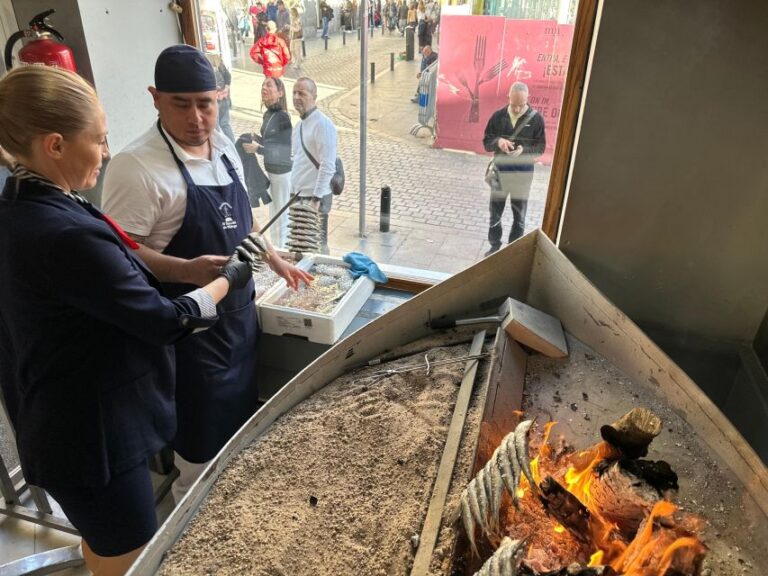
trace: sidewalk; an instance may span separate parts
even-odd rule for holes
[[[489,157],[467,153],[432,148],[428,130],[422,130],[418,139],[408,133],[417,120],[418,106],[410,101],[416,89],[419,60],[408,62],[396,59],[405,46],[403,38],[384,36],[377,30],[369,46],[369,58],[376,63],[376,81],[368,86],[368,126],[366,192],[366,235],[359,238],[359,83],[360,61],[356,33],[348,34],[346,47],[339,36],[330,38],[328,52],[320,39],[308,39],[306,43],[307,57],[300,72],[289,70],[283,80],[287,83],[289,108],[294,115],[290,99],[293,81],[299,74],[309,76],[319,82],[319,106],[337,125],[339,156],[344,160],[347,182],[343,195],[335,198],[330,220],[329,244],[332,254],[339,256],[353,250],[364,252],[379,262],[455,273],[477,262],[488,248],[486,240],[488,220],[488,189],[482,180]],[[233,69],[233,101],[232,122],[236,135],[261,125],[260,88],[263,78],[253,63],[243,63],[247,70]],[[538,227],[541,222],[549,174],[549,167],[537,166],[526,222],[526,231]],[[379,233],[380,188],[385,185],[392,189],[391,225],[389,233]],[[268,220],[268,207],[254,210],[260,222]],[[511,211],[507,208],[503,225],[506,233],[511,225]],[[390,51],[396,54],[395,70],[390,72]]]

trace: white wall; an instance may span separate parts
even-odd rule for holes
[[[95,84],[106,111],[109,124],[109,142],[113,154],[119,151],[127,144],[146,130],[157,117],[147,87],[154,84],[154,64],[157,56],[165,47],[182,42],[176,15],[168,9],[168,3],[155,0],[79,0],[79,9]]]
[[[18,30],[12,5],[10,0],[0,0],[0,52],[4,52],[5,45],[9,36]],[[2,56],[0,56],[0,74],[6,71]]]

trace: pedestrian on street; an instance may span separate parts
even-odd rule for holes
[[[398,23],[398,6],[395,0],[388,0],[386,11],[387,9],[388,28],[391,35],[397,27]]]
[[[317,95],[317,85],[311,78],[303,77],[297,80],[293,89],[293,104],[301,119],[294,128],[292,140],[293,169],[291,175],[291,188],[293,194],[298,194],[312,204],[320,216],[321,240],[321,253],[328,254],[328,225],[333,197],[330,184],[336,168],[337,132],[331,120],[316,107]]]
[[[167,48],[157,57],[154,86],[149,89],[160,118],[146,132],[113,158],[106,173],[103,194],[104,209],[141,245],[139,255],[162,283],[166,294],[175,296],[210,281],[249,234],[260,230],[253,218],[243,179],[243,169],[234,144],[215,129],[217,122],[215,71],[199,50],[184,44]],[[171,489],[177,504],[210,461],[259,406],[256,372],[258,326],[253,299],[254,286],[250,281],[248,287],[230,295],[219,304],[217,325],[176,345],[176,403],[178,430],[174,441],[175,463],[181,474]],[[293,288],[312,278],[284,260],[264,238],[267,250],[266,263]]]
[[[232,77],[230,72],[221,58],[220,54],[213,53],[208,55],[216,75],[217,89],[217,101],[219,110],[218,117],[218,125],[227,137],[234,143],[235,139],[230,119],[231,101],[230,89]]]
[[[438,53],[433,51],[430,45],[425,45],[422,50],[422,59],[420,65],[420,71],[416,74],[417,79],[421,79],[424,70],[438,59]],[[415,96],[411,100],[412,102],[417,103],[419,102],[419,95],[418,84]]]
[[[291,16],[290,25],[291,40],[290,45],[291,62],[295,67],[297,69],[301,69],[301,65],[303,58],[302,50],[303,30],[303,23],[296,7],[290,9]]]
[[[290,14],[285,5],[283,0],[278,0],[277,3],[278,10],[277,11],[277,19],[276,23],[277,27],[277,33],[280,38],[282,38],[286,45],[290,47],[291,39]]]
[[[407,25],[410,26],[416,27],[418,23],[417,10],[417,2],[411,2],[410,6],[407,12]]]
[[[266,5],[267,20],[277,23],[278,7],[274,0],[268,0],[267,7]]]
[[[484,134],[483,144],[486,151],[493,152],[494,156],[487,172],[486,179],[490,187],[490,218],[488,236],[490,248],[485,255],[489,255],[500,249],[502,236],[502,217],[507,198],[509,198],[513,216],[513,223],[508,239],[510,243],[523,235],[528,198],[533,179],[535,159],[544,153],[546,147],[545,126],[542,116],[528,104],[529,87],[523,82],[515,82],[510,88],[508,99],[510,104],[497,111],[489,118]]]
[[[291,183],[291,170],[292,166],[291,153],[292,121],[287,111],[285,88],[281,79],[268,77],[264,80],[261,90],[262,104],[267,107],[263,117],[259,135],[255,137],[253,144],[244,144],[243,149],[249,153],[263,155],[265,168],[269,178],[272,201],[269,205],[270,209],[270,219],[289,202]],[[288,234],[288,211],[286,210],[270,228],[271,240],[274,246],[285,248]]]
[[[0,375],[3,397],[16,433],[16,443],[24,480],[49,492],[82,537],[81,548],[88,569],[96,576],[124,575],[157,529],[153,488],[147,461],[174,437],[175,429],[173,343],[191,339],[194,331],[217,324],[216,304],[245,293],[252,273],[246,262],[220,263],[201,288],[192,287],[169,298],[160,293],[160,283],[136,255],[138,247],[121,228],[78,193],[96,186],[102,164],[109,156],[106,116],[93,87],[75,73],[48,66],[30,66],[13,69],[0,82],[0,145],[10,150],[18,161],[0,197]]]
[[[418,20],[417,31],[419,50],[423,51],[424,47],[432,44],[431,24],[426,17]]]
[[[328,4],[325,0],[321,0],[320,5],[320,12],[322,20],[322,39],[329,39],[329,25],[332,20],[334,16],[333,10]]]
[[[266,30],[267,16],[266,9],[260,0],[256,1],[255,5],[250,6],[249,11],[252,21],[254,36],[254,45],[266,34]]]
[[[262,65],[264,75],[268,77],[281,77],[284,73],[285,66],[291,61],[291,54],[284,40],[276,35],[276,23],[270,20],[267,24],[267,33],[250,49],[250,57],[257,63]]]
[[[407,0],[398,0],[398,26],[401,36],[404,35],[406,26],[407,26],[408,8]]]

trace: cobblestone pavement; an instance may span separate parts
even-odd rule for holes
[[[373,115],[369,115],[366,190],[366,238],[359,238],[359,88],[360,66],[359,47],[356,32],[348,33],[345,47],[339,33],[331,37],[327,52],[321,39],[305,40],[307,57],[300,71],[289,69],[285,76],[290,90],[292,80],[303,74],[321,83],[319,107],[332,118],[338,129],[339,155],[345,162],[347,183],[344,194],[334,198],[329,245],[334,255],[353,250],[363,251],[378,261],[447,272],[457,272],[476,262],[488,248],[486,237],[488,222],[488,189],[482,180],[489,157],[475,154],[432,148],[430,138],[416,138],[408,133],[419,109],[409,101],[415,87],[418,62],[396,61],[395,72],[390,72],[390,53],[399,54],[405,47],[404,40],[397,35],[392,37],[377,30],[369,45],[369,60],[376,62],[376,84],[369,89],[369,109],[381,102],[404,109],[400,114],[384,115],[378,123]],[[526,221],[526,232],[541,224],[549,174],[549,167],[537,166]],[[231,121],[237,134],[261,123],[257,88],[251,88],[251,103],[236,97]],[[260,68],[248,58],[245,50],[233,72],[233,87],[241,80],[261,84]],[[378,232],[380,190],[385,184],[392,189],[391,232]],[[503,223],[505,234],[511,225],[511,212],[507,209]],[[266,219],[267,209],[259,209],[256,217]],[[247,81],[237,68],[247,73]]]

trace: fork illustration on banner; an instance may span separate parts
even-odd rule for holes
[[[485,69],[486,60],[487,38],[484,34],[476,37],[472,66],[475,73],[474,88],[471,88],[469,82],[464,74],[459,74],[457,78],[459,83],[467,91],[470,101],[470,107],[468,119],[468,123],[478,123],[480,120],[480,96],[479,89],[482,84],[489,82],[497,78],[509,65],[503,57],[488,69]]]

